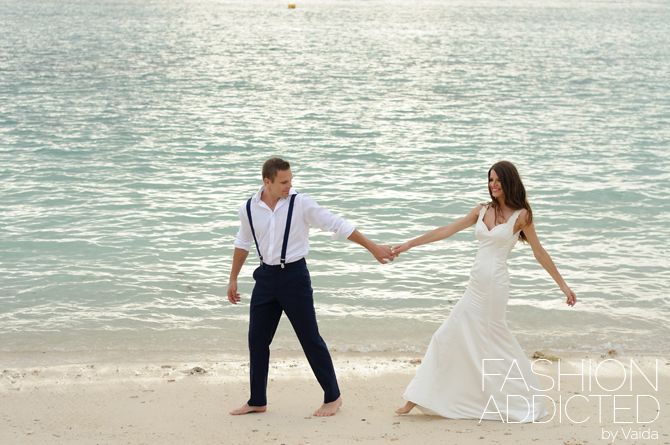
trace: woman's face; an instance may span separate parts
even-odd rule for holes
[[[497,174],[495,170],[491,170],[489,178],[489,188],[492,196],[500,201],[502,197],[504,200],[504,192],[501,183]]]

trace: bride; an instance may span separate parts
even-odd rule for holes
[[[491,202],[476,207],[465,217],[447,226],[441,227],[403,244],[393,247],[393,253],[397,255],[414,247],[444,239],[473,225],[480,244],[470,275],[470,280],[467,290],[445,321],[432,337],[425,356],[403,397],[407,402],[405,406],[395,411],[399,414],[408,414],[416,405],[425,413],[455,419],[501,420],[505,422],[533,422],[546,415],[540,384],[521,348],[506,325],[506,308],[509,291],[509,279],[506,262],[509,253],[518,239],[529,243],[537,260],[551,276],[566,296],[568,306],[575,306],[577,296],[567,285],[548,254],[541,245],[534,228],[532,213],[519,173],[511,162],[502,161],[493,165],[488,172],[488,185]]]

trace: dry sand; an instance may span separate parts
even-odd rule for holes
[[[405,416],[395,415],[394,410],[403,405],[402,394],[415,372],[419,355],[382,353],[378,354],[333,354],[344,402],[336,416],[323,419],[310,415],[321,403],[322,393],[301,353],[273,352],[268,393],[269,403],[267,413],[232,417],[227,412],[243,404],[248,397],[248,363],[243,357],[229,357],[216,361],[193,355],[187,360],[177,361],[145,356],[122,362],[118,357],[88,361],[64,354],[4,355],[0,363],[0,444],[293,444],[405,443],[410,444],[521,443],[582,444],[613,443],[605,435],[617,434],[614,443],[670,444],[670,358],[666,356],[615,356],[549,352],[562,358],[561,373],[576,373],[585,359],[585,389],[581,388],[581,376],[563,376],[561,391],[556,386],[546,394],[563,402],[577,395],[568,405],[567,413],[575,422],[566,418],[565,411],[543,424],[517,424],[472,420],[453,420],[423,415],[418,409]],[[557,364],[537,363],[536,371],[557,379]],[[660,404],[660,413],[651,397],[640,398],[640,419],[649,423],[636,423],[635,398],[630,395],[652,395]],[[613,423],[613,394],[617,397],[617,422],[630,421],[635,423]],[[594,368],[606,359],[613,359],[600,366],[597,383],[593,377]],[[588,359],[592,362],[591,392],[588,389]],[[633,387],[630,391],[631,358],[634,362]],[[552,382],[546,377],[540,377],[543,387],[548,388]],[[658,366],[658,386],[654,388],[656,362]],[[207,372],[191,373],[197,365]],[[651,383],[647,382],[635,365],[640,367]],[[625,380],[618,391],[610,392]]]

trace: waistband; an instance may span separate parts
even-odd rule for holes
[[[283,270],[290,270],[295,269],[302,268],[306,267],[306,261],[304,257],[299,260],[294,262],[289,263],[285,263]],[[281,265],[269,265],[265,263],[261,263],[260,267],[265,270],[282,270]]]

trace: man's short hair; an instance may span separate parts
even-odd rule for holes
[[[282,171],[290,169],[290,164],[286,161],[282,159],[277,157],[273,157],[265,161],[262,168],[262,175],[263,179],[268,178],[273,183],[277,175],[278,171]]]

